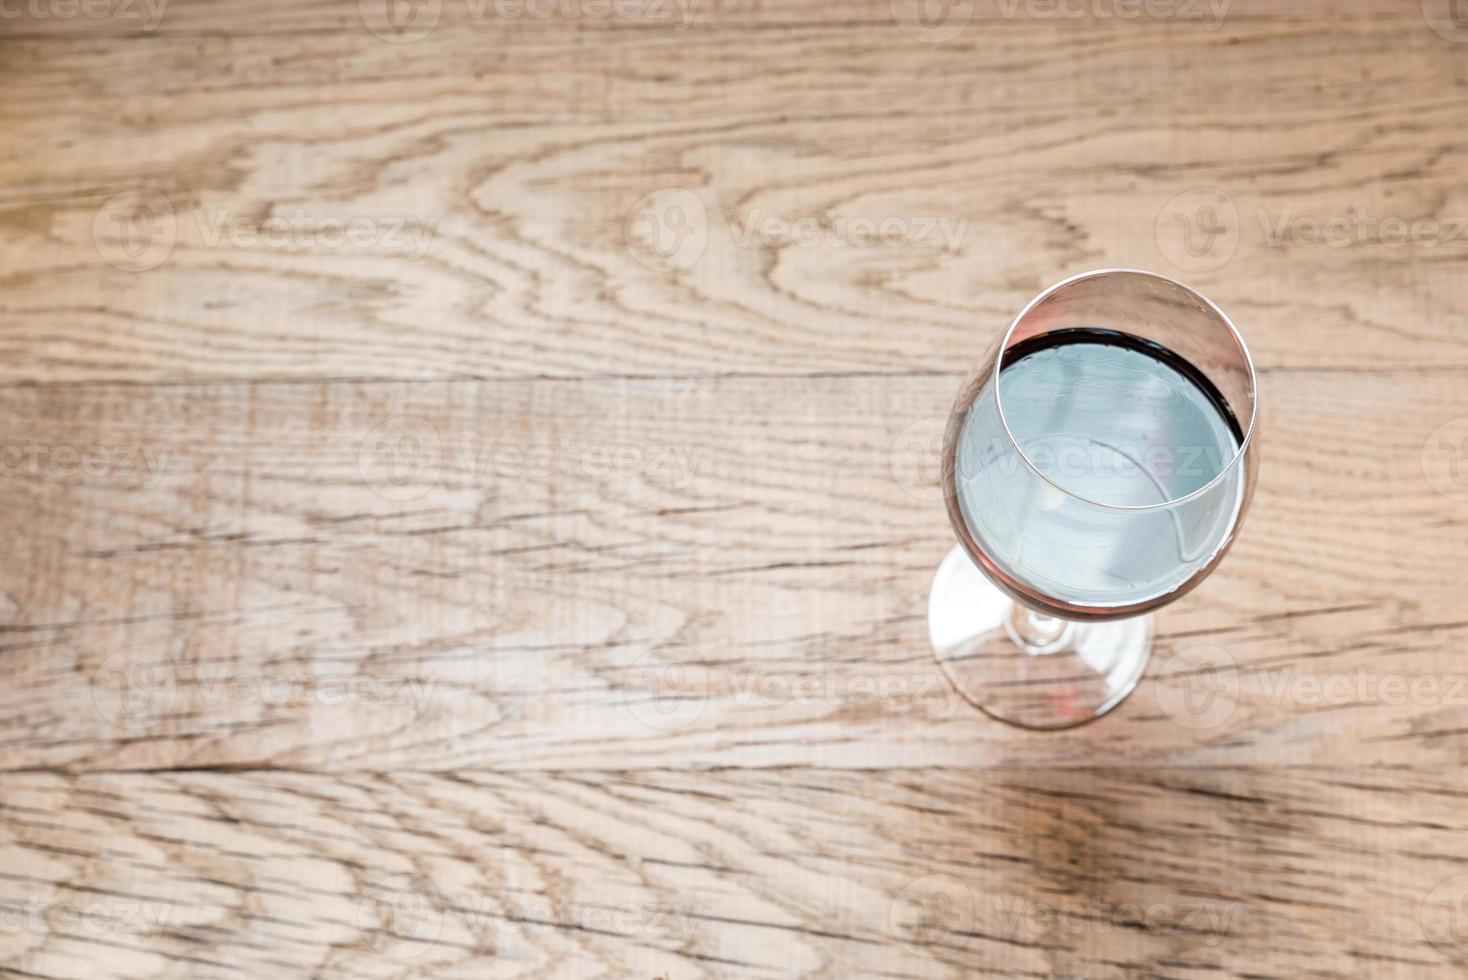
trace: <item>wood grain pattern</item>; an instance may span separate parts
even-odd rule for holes
[[[982,776],[925,769],[839,773],[802,770],[491,775],[142,774],[75,777],[18,773],[3,777],[0,894],[12,922],[0,948],[17,975],[85,976],[87,964],[105,956],[113,976],[327,975],[748,977],[1169,976],[1460,976],[1468,946],[1444,933],[1438,899],[1468,885],[1462,848],[1437,845],[1466,831],[1461,782],[1406,770],[1266,770],[1013,771]]]
[[[1270,443],[1257,502],[1238,548],[1205,587],[1161,616],[1160,676],[1115,717],[1096,727],[1042,739],[988,723],[965,708],[941,680],[926,645],[926,588],[952,536],[932,487],[932,439],[957,379],[805,378],[795,407],[775,380],[213,385],[6,389],[2,446],[36,441],[39,469],[4,479],[9,535],[25,544],[0,583],[9,607],[7,681],[0,699],[0,759],[8,766],[131,767],[283,764],[333,770],[793,764],[850,766],[1179,763],[1322,762],[1461,762],[1468,692],[1455,690],[1464,635],[1457,577],[1468,538],[1462,503],[1435,492],[1423,472],[1424,446],[1442,419],[1468,416],[1468,392],[1453,372],[1285,375],[1268,379]],[[1218,648],[1234,659],[1236,708],[1222,723],[1197,726],[1177,699],[1197,681],[1187,659]],[[67,477],[55,460],[83,434],[109,449],[117,472]],[[1375,689],[1394,676],[1441,678],[1445,688],[1416,695]],[[339,690],[350,679],[370,689],[356,697]],[[137,717],[118,717],[125,695]],[[132,448],[140,473],[122,465]]]
[[[1285,6],[1265,0],[1159,0],[1097,4],[1062,0],[949,0],[924,7],[915,0],[854,0],[838,5],[801,0],[428,0],[400,6],[389,19],[387,0],[115,0],[66,0],[53,4],[32,4],[8,4],[0,21],[0,36],[16,39],[91,36],[142,38],[172,35],[214,37],[381,32],[382,39],[404,44],[420,35],[458,31],[497,35],[511,32],[591,30],[697,31],[739,28],[769,31],[816,25],[831,27],[908,23],[921,37],[942,35],[945,24],[959,39],[1009,23],[1074,23],[1090,14],[1123,22],[1176,21],[1216,29],[1224,24],[1258,20],[1312,25],[1344,17],[1390,22],[1423,21],[1424,9],[1392,0],[1357,0],[1344,10],[1326,0],[1304,0]]]
[[[1247,328],[1265,367],[1467,367],[1460,278],[1468,241],[1464,162],[1463,47],[1440,39],[1418,19],[1382,25],[1368,19],[1302,31],[1245,22],[1214,33],[1168,24],[1009,25],[1001,35],[943,44],[913,43],[891,26],[756,32],[630,32],[512,35],[488,47],[473,35],[451,33],[393,46],[366,35],[9,43],[1,79],[12,97],[0,111],[12,151],[0,165],[0,257],[7,268],[0,381],[322,377],[400,378],[945,372],[1050,281],[1091,267],[1132,266],[1178,272],[1207,290]],[[1239,224],[1235,254],[1221,267],[1194,274],[1171,221],[1177,196],[1208,185],[1229,193]],[[116,208],[147,190],[172,207],[146,276],[120,270]],[[316,226],[327,219],[372,222],[363,246],[328,247],[306,232],[271,246],[252,237],[272,221]],[[698,234],[667,264],[637,218],[670,223],[681,206]],[[1271,246],[1278,227],[1360,217],[1342,248],[1293,233]],[[1435,222],[1420,244],[1377,245],[1382,220]],[[858,219],[896,222],[890,247],[836,229]],[[1169,75],[1165,99],[1134,68],[1206,63],[1209,70]],[[780,229],[807,228],[815,247],[790,246]]]
[[[0,743],[0,975],[24,977],[1123,977],[1449,977],[1468,965],[1468,857],[1462,845],[1468,718],[1463,582],[1468,574],[1468,162],[1463,143],[1468,36],[1430,2],[1231,3],[1123,18],[1118,2],[954,1],[940,19],[914,23],[917,0],[705,0],[595,17],[595,0],[560,0],[548,17],[456,0],[404,6],[433,16],[385,31],[375,3],[170,0],[151,27],[116,11],[63,17],[67,0],[0,9]],[[1139,693],[1098,725],[1042,738],[985,721],[944,684],[927,650],[926,588],[952,537],[934,489],[936,436],[967,363],[1031,294],[1065,275],[1101,265],[1153,268],[1201,286],[1242,324],[1262,373],[1265,451],[1258,496],[1241,541],[1209,582],[1158,617],[1159,649]]]

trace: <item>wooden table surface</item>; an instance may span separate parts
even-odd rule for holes
[[[22,977],[1192,977],[1463,976],[1468,958],[1468,23],[1442,3],[1107,0],[701,0],[217,0],[24,0],[0,12],[0,973]],[[986,720],[949,692],[927,649],[926,588],[953,537],[935,488],[935,439],[965,369],[1029,296],[1066,275],[1108,265],[1149,268],[1197,285],[1241,324],[1261,369],[1264,453],[1257,498],[1239,544],[1208,582],[1158,616],[1159,645],[1141,689],[1108,719],[1071,732],[1033,735]]]

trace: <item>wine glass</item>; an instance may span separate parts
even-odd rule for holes
[[[962,697],[998,720],[1026,728],[1059,729],[1089,722],[1115,707],[1134,689],[1146,666],[1153,640],[1152,611],[1184,595],[1212,571],[1234,540],[1249,505],[1257,474],[1257,385],[1252,359],[1239,332],[1224,313],[1201,294],[1167,276],[1116,268],[1079,274],[1045,290],[1021,311],[960,390],[946,428],[941,471],[947,510],[959,542],[941,562],[930,591],[929,628],[935,656]]]

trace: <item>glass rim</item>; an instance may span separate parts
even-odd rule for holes
[[[1079,273],[1053,284],[1032,298],[1010,322],[998,345],[992,370],[995,402],[1005,439],[1026,467],[1046,484],[1065,497],[1100,509],[1125,512],[1145,512],[1171,509],[1209,493],[1238,467],[1249,448],[1256,429],[1259,402],[1257,374],[1251,353],[1239,330],[1226,313],[1201,292],[1171,277],[1135,268],[1105,268]],[[1181,290],[1198,301],[1226,327],[1240,353],[1247,368],[1250,397],[1250,411],[1248,425],[1234,455],[1208,483],[1185,495],[1155,504],[1121,505],[1098,501],[1066,489],[1044,474],[1027,455],[1013,434],[1006,417],[998,381],[1009,342],[1015,331],[1036,306],[1053,295],[1082,281],[1116,275],[1136,276],[1161,282]]]

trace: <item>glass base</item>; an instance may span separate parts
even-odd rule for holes
[[[929,618],[930,637],[936,658],[951,683],[966,700],[997,720],[1028,729],[1063,729],[1094,720],[1119,705],[1136,686],[1145,669],[1154,638],[1151,615],[1107,622],[1083,623],[1041,616],[1012,601],[984,576],[961,547],[955,546],[941,562],[930,591]]]

